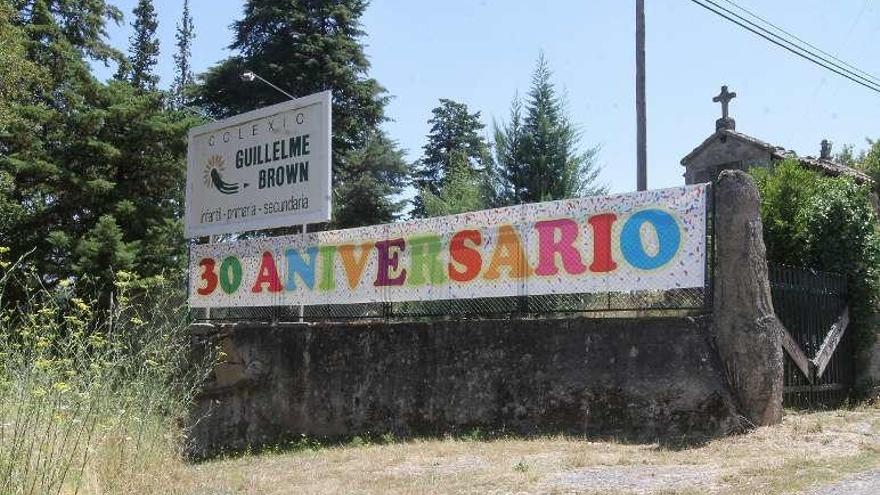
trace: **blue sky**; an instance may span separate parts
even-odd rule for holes
[[[440,98],[452,98],[482,112],[488,138],[493,120],[505,120],[514,93],[526,93],[539,51],[543,50],[553,69],[555,82],[567,95],[570,114],[583,132],[585,146],[600,145],[601,181],[616,193],[635,189],[634,36],[634,1],[608,0],[446,0],[442,2],[403,0],[374,0],[362,20],[367,34],[364,40],[372,66],[371,73],[394,97],[386,112],[392,120],[385,127],[414,161],[423,147],[431,110]],[[863,147],[865,137],[880,137],[880,95],[796,57],[719,18],[687,0],[647,1],[648,184],[651,189],[683,184],[680,159],[712,132],[721,109],[710,100],[724,83],[739,95],[730,105],[738,130],[805,155],[816,155],[823,137],[835,142],[835,151],[845,142]],[[742,0],[737,3],[868,72],[880,75],[877,47],[880,42],[880,5],[868,0]],[[200,72],[229,55],[230,25],[241,14],[243,2],[228,0],[191,0],[197,35],[193,49],[193,67]],[[180,14],[182,0],[156,0],[163,51],[158,69],[165,87],[172,80],[174,29]],[[137,0],[114,1],[126,14],[125,25],[110,27],[111,42],[120,47],[127,47],[131,12]],[[115,69],[97,68],[98,76],[107,79]]]

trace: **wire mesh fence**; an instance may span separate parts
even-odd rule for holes
[[[306,322],[339,321],[370,319],[389,320],[393,319],[446,318],[466,319],[471,318],[543,317],[579,315],[588,317],[697,315],[707,313],[710,291],[703,287],[661,291],[649,291],[566,294],[422,301],[384,302],[355,304],[210,308],[192,308],[192,314],[195,319],[205,321]]]

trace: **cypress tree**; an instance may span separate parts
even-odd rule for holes
[[[360,19],[369,3],[364,0],[248,0],[245,5],[243,18],[234,23],[235,37],[230,47],[236,54],[212,68],[202,76],[203,83],[197,90],[195,102],[215,116],[223,117],[284,101],[284,95],[258,81],[246,83],[239,78],[243,72],[252,71],[299,97],[329,89],[333,94],[332,137],[334,205],[334,226],[343,227],[380,223],[388,215],[378,204],[399,205],[389,198],[379,200],[389,192],[370,180],[362,180],[363,168],[370,163],[352,163],[350,159],[373,139],[385,118],[384,110],[389,97],[377,81],[368,76],[369,64],[363,49]],[[389,184],[396,184],[406,177],[404,169],[384,169]],[[377,200],[352,211],[347,198],[364,198],[373,195]],[[378,144],[388,144],[389,140],[381,140]]]
[[[153,72],[158,58],[160,45],[156,33],[158,26],[158,20],[152,0],[139,0],[137,5],[133,11],[134,19],[132,25],[134,32],[130,39],[130,83],[139,89],[152,91],[156,89],[159,77]]]
[[[175,104],[179,106],[184,104],[185,100],[185,92],[194,82],[191,64],[190,60],[192,43],[195,36],[194,27],[189,5],[189,0],[184,0],[182,15],[181,20],[178,24],[175,36],[176,40],[177,51],[174,55],[175,67],[175,77],[172,89],[172,96]]]

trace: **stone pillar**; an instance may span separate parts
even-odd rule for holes
[[[783,376],[782,326],[775,316],[770,293],[765,246],[763,240],[758,191],[751,177],[742,171],[726,170],[721,173],[714,187],[715,202],[714,231],[715,235],[714,292],[714,317],[713,330],[717,347],[731,388],[742,415],[756,426],[776,424],[782,420]]]

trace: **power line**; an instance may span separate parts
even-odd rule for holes
[[[875,82],[880,82],[880,78],[872,74],[862,70],[852,65],[832,54],[818,47],[777,25],[749,10],[739,5],[731,0],[721,0],[730,5],[763,23],[805,45],[811,48],[841,64],[871,79]],[[858,20],[863,14],[867,6],[867,0],[859,13],[856,21],[850,29],[851,32]],[[706,0],[710,3],[715,3],[710,0]]]
[[[690,0],[694,3],[754,34],[794,54],[871,90],[880,93],[880,83],[876,79],[862,76],[805,48],[770,31],[709,0]],[[702,2],[707,2],[711,5]]]
[[[735,20],[730,18],[722,13],[710,8],[702,3],[702,6],[727,19],[774,43],[807,59],[824,66],[826,68],[851,79],[854,77],[861,80],[861,83],[866,83],[871,85],[875,90],[880,88],[880,82],[872,76],[866,77],[856,73],[849,69],[805,48],[797,43],[787,39],[756,24],[728,9],[719,5],[712,0],[701,0],[731,15],[753,27],[761,31],[761,33],[756,32],[748,27],[743,25]],[[844,74],[840,74],[839,70],[848,73],[849,77]],[[769,39],[762,34],[768,35],[775,39]],[[777,40],[788,45],[790,46],[781,45]],[[830,65],[837,69],[836,71],[827,65]],[[799,40],[795,35],[789,35]],[[786,31],[782,30],[784,33],[788,34]],[[818,61],[813,59],[820,59]]]

